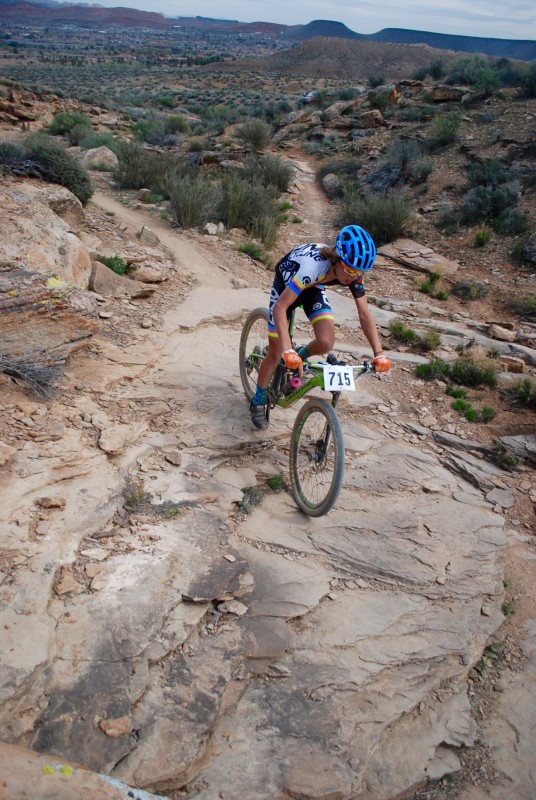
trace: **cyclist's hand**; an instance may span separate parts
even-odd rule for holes
[[[380,373],[388,372],[391,367],[391,361],[387,357],[381,354],[372,359],[372,363],[375,367],[375,372]]]
[[[295,350],[290,349],[283,352],[282,357],[284,361],[286,368],[290,370],[298,370],[301,378],[303,371],[303,363],[301,358]]]

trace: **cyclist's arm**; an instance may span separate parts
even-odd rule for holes
[[[375,356],[383,352],[383,348],[380,339],[376,323],[369,308],[366,296],[364,295],[355,300],[361,327],[372,349]]]
[[[287,310],[295,301],[297,296],[295,291],[286,287],[274,305],[273,310],[274,323],[277,331],[282,351],[292,349],[292,345],[288,329]]]

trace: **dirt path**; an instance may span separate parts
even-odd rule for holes
[[[222,366],[228,359],[221,359],[221,349],[215,362],[211,364],[211,327],[196,329],[203,321],[203,315],[198,309],[208,308],[213,290],[218,292],[218,316],[232,323],[231,327],[219,332],[218,348],[232,349],[238,335],[242,318],[248,307],[263,303],[263,293],[269,284],[269,277],[257,271],[251,273],[249,266],[238,271],[249,281],[260,287],[241,290],[244,298],[237,309],[236,300],[228,299],[229,274],[221,269],[226,260],[221,258],[221,247],[204,247],[199,238],[171,231],[167,224],[137,210],[126,208],[101,193],[93,199],[102,209],[114,212],[118,219],[138,229],[144,222],[157,234],[161,242],[173,255],[180,273],[194,278],[197,285],[179,309],[167,310],[162,328],[170,337],[154,373],[167,373],[167,379],[155,381],[170,388],[169,374],[177,350],[196,353],[195,359],[183,364],[174,379],[175,385],[181,385],[182,416],[189,419],[189,428],[197,439],[212,437],[212,446],[236,448],[256,440],[243,413],[238,428],[234,416],[224,418],[216,431],[209,425],[200,424],[199,409],[191,405],[192,395],[185,387],[200,364],[210,363],[209,371],[216,384],[228,383],[230,376]],[[313,180],[313,175],[306,163],[300,163],[300,186],[294,200],[295,209],[304,221],[298,225],[288,223],[281,229],[279,252],[284,252],[298,242],[319,239],[330,240],[332,233],[325,201]],[[534,593],[523,578],[527,558],[526,545],[521,540],[518,545],[508,548],[506,573],[510,575],[520,591],[514,595],[519,614],[503,627],[509,643],[508,651],[521,663],[523,657],[517,644],[526,634],[526,622],[535,617]],[[493,696],[491,676],[488,671],[489,681],[482,681],[479,673],[473,677],[473,697],[478,696],[484,727],[493,727],[493,721],[501,719],[500,700]],[[458,776],[459,788],[455,795],[451,786],[447,796],[473,800],[481,795],[467,789],[467,785],[478,781],[470,756],[465,763],[465,781]],[[498,765],[494,768],[487,747],[472,750],[480,753],[480,760],[496,778],[500,772]],[[201,411],[215,411],[217,405],[204,400]],[[176,334],[177,330],[195,329],[195,333],[180,336],[180,346]],[[276,439],[281,436],[282,426],[275,420],[274,433]],[[241,534],[234,544],[251,541],[251,535],[246,532],[245,540]],[[496,660],[494,677],[496,682],[500,676],[500,660]],[[491,797],[502,797],[497,792],[492,781],[489,790]],[[440,785],[432,795],[428,791],[426,796],[443,797]],[[237,375],[235,370],[231,376],[238,388]],[[269,512],[276,513],[273,504],[269,504]],[[498,764],[502,755],[494,753]],[[270,472],[270,467],[264,464],[265,471]],[[273,531],[276,541],[281,538]]]
[[[236,239],[176,231],[144,209],[127,207],[103,191],[94,197],[90,229],[106,239],[104,220],[115,220],[109,248],[140,250],[136,234],[145,224],[158,236],[160,246],[146,247],[146,260],[167,264],[168,278],[150,298],[100,298],[102,330],[89,351],[72,357],[62,398],[40,408],[14,389],[7,406],[21,429],[61,420],[56,438],[22,442],[5,492],[13,506],[0,509],[0,521],[12,532],[1,622],[9,644],[2,653],[0,724],[8,740],[77,761],[133,785],[195,800],[338,797],[342,800],[389,800],[425,783],[427,800],[481,800],[481,791],[494,800],[529,798],[534,785],[529,762],[534,731],[525,709],[533,707],[534,630],[520,625],[500,653],[489,650],[484,670],[482,652],[502,638],[503,562],[514,546],[522,564],[530,565],[528,536],[505,507],[514,489],[494,465],[439,445],[423,422],[437,401],[413,377],[414,354],[394,352],[395,370],[382,381],[369,380],[340,401],[346,463],[345,482],[334,511],[317,521],[298,512],[288,492],[289,430],[295,412],[275,409],[266,435],[252,428],[238,373],[237,350],[242,320],[251,308],[266,303],[272,273],[236,250]],[[299,241],[330,240],[329,213],[306,165],[302,166],[290,196],[299,221],[283,224],[278,250],[281,254]],[[356,353],[363,345],[352,298],[334,290],[338,348]],[[308,336],[308,325],[298,320],[298,335]]]

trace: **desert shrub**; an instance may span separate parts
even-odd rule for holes
[[[417,365],[415,372],[416,376],[424,380],[438,380],[449,381],[451,374],[451,366],[446,362],[437,358],[431,358],[429,363]]]
[[[528,98],[536,98],[536,62],[533,62],[520,80],[523,95]]]
[[[462,124],[462,117],[459,111],[455,110],[434,118],[429,141],[430,150],[439,150],[456,141],[458,137]]]
[[[479,185],[471,189],[465,194],[461,212],[463,222],[468,223],[491,222],[505,212],[511,209],[512,205],[516,205],[520,195],[519,184],[514,181],[510,183],[497,186],[490,185],[486,186]]]
[[[175,114],[173,115],[169,115],[166,119],[166,125],[167,129],[170,134],[184,133],[188,131],[190,127],[189,122],[185,117],[179,114]]]
[[[152,103],[153,105],[171,109],[175,107],[175,102],[172,96],[161,94],[159,94],[152,98]]]
[[[103,264],[117,274],[122,276],[128,273],[130,269],[130,265],[119,256],[108,257],[100,255],[98,255],[96,260]]]
[[[382,75],[372,75],[368,77],[368,85],[373,89],[385,84],[385,77]]]
[[[416,184],[424,182],[432,170],[434,164],[429,158],[425,158],[420,148],[414,141],[397,139],[388,148],[385,161],[380,168],[370,175],[367,181],[376,193],[383,193],[406,182]]]
[[[520,406],[531,409],[536,409],[536,385],[532,379],[525,377],[513,383],[504,391],[504,395],[508,402],[514,405]]]
[[[354,187],[344,187],[337,217],[337,225],[342,228],[347,225],[357,223],[367,230],[373,238],[377,246],[380,246],[408,234],[413,217],[410,202],[394,191],[379,196],[369,194],[362,197]]]
[[[253,259],[258,261],[262,261],[262,253],[259,247],[256,243],[248,242],[241,245],[237,248],[239,252],[242,252],[248,255]]]
[[[493,158],[483,158],[472,162],[468,170],[468,178],[471,186],[497,186],[511,182],[513,176],[511,171],[497,159]]]
[[[424,352],[430,352],[436,349],[441,345],[442,341],[440,335],[437,330],[433,329],[429,329],[424,335],[420,337],[419,346]]]
[[[278,214],[277,201],[277,191],[272,187],[265,187],[258,183],[254,183],[241,176],[232,174],[224,177],[222,184],[221,216],[227,227],[241,227],[259,238],[265,243],[272,237]]]
[[[473,300],[482,299],[486,297],[488,293],[488,288],[483,284],[476,282],[460,281],[455,283],[452,289],[452,293],[462,300]]]
[[[429,72],[430,76],[435,80],[437,80],[443,77],[446,70],[446,66],[443,59],[437,59],[430,65]]]
[[[170,153],[155,153],[144,149],[135,143],[129,142],[123,142],[117,146],[118,165],[114,172],[114,180],[120,188],[127,188],[134,189],[147,188],[168,198],[170,185],[179,180],[182,175],[191,169],[184,158]]]
[[[262,119],[250,119],[237,126],[236,133],[237,137],[247,145],[251,146],[256,151],[261,151],[266,147],[270,139],[272,131],[271,126]]]
[[[294,175],[294,169],[292,165],[277,156],[267,154],[260,158],[253,156],[249,156],[245,159],[243,175],[253,182],[258,181],[264,186],[274,186],[280,194],[287,191]]]
[[[164,147],[173,145],[177,143],[176,131],[174,122],[169,122],[170,119],[175,121],[175,116],[168,117],[162,116],[151,116],[135,123],[132,127],[132,131],[136,140],[150,144]]]
[[[183,174],[179,180],[170,180],[168,184],[169,200],[169,210],[176,225],[181,228],[199,227],[212,219],[216,213],[221,199],[219,187],[212,182],[209,177],[198,172]]]
[[[91,129],[91,120],[86,116],[78,112],[62,112],[56,115],[48,127],[47,132],[53,136],[67,134],[77,125],[81,125],[87,128]]]
[[[491,221],[491,225],[496,233],[506,236],[512,236],[526,232],[529,228],[529,223],[527,218],[518,208],[508,208],[500,213],[498,217]]]
[[[489,359],[486,354],[477,353],[475,354],[464,354],[453,363],[451,371],[451,376],[453,381],[464,386],[475,387],[484,385],[493,388],[497,385],[497,367],[493,360]]]
[[[37,363],[33,360],[15,359],[7,357],[0,352],[0,371],[22,381],[32,393],[42,400],[53,400],[63,376],[61,368],[62,362],[56,362],[46,365]]]
[[[491,238],[491,231],[486,228],[481,228],[475,232],[475,247],[482,248],[488,244]]]
[[[453,60],[448,66],[445,80],[449,84],[460,84],[469,86],[473,86],[480,91],[490,88],[495,88],[499,82],[497,75],[494,73],[491,60],[485,56],[477,55],[472,55]]]
[[[435,107],[428,105],[419,105],[412,105],[402,108],[399,113],[399,119],[402,121],[422,121],[432,119],[437,114],[437,110]]]
[[[499,467],[508,471],[515,470],[520,463],[520,459],[501,442],[497,442],[490,456],[490,460]]]
[[[512,301],[512,309],[521,316],[527,318],[536,318],[536,293],[531,295],[527,295],[516,298]]]
[[[388,327],[390,332],[396,340],[409,344],[416,342],[418,338],[417,333],[403,322],[403,320],[395,319],[390,322]]]
[[[93,191],[89,174],[66,149],[61,142],[44,134],[40,133],[28,136],[23,144],[7,143],[0,143],[0,164],[4,165],[6,170],[19,175],[27,175],[64,186],[68,189],[84,204],[89,200]]]
[[[110,132],[97,133],[92,131],[87,133],[85,137],[79,142],[80,147],[84,149],[95,149],[104,146],[116,153],[121,145],[120,140],[116,139]]]
[[[70,130],[67,136],[69,144],[73,146],[78,146],[82,140],[86,137],[91,134],[92,128],[86,125],[82,124],[77,124]]]

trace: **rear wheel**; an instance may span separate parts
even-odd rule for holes
[[[255,308],[248,316],[243,326],[239,348],[239,356],[240,376],[247,399],[251,400],[255,394],[260,365],[268,350],[267,335],[268,313],[267,308]]]
[[[297,416],[292,432],[290,454],[290,477],[293,495],[298,507],[307,515],[317,517],[328,513],[334,505],[341,488],[344,470],[344,448],[342,432],[336,413],[330,404],[320,398],[313,398],[303,406]]]

